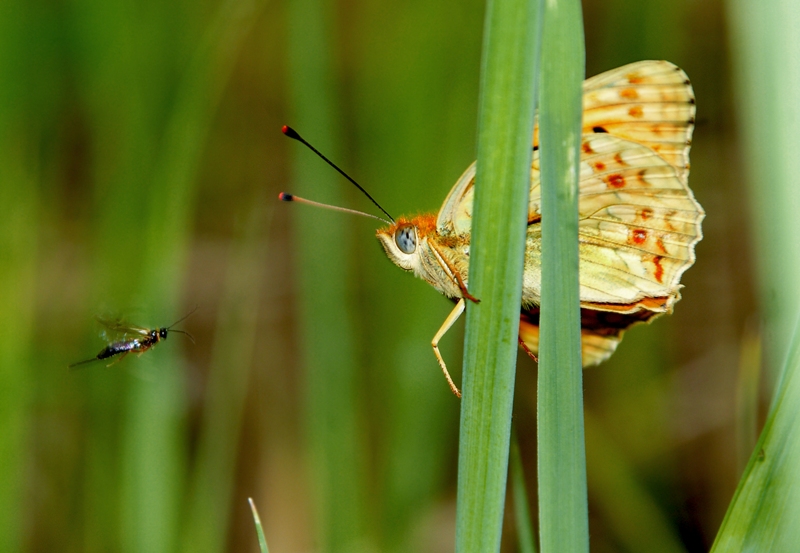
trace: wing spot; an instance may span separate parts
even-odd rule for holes
[[[619,165],[622,166],[627,166],[628,164],[622,158],[621,153],[617,152],[614,157],[615,162]]]
[[[622,90],[619,94],[621,98],[630,100],[634,100],[638,98],[638,94],[636,90],[632,88],[627,88]]]
[[[643,80],[642,76],[637,73],[631,73],[627,75],[627,79],[630,84],[640,84],[644,81]]]
[[[606,182],[609,188],[615,188],[617,189],[625,187],[625,177],[620,174],[616,173],[610,175],[606,178]]]
[[[659,283],[663,283],[664,270],[661,264],[663,257],[661,256],[653,256],[653,263],[655,267],[655,272],[654,276]]]
[[[647,237],[647,231],[644,229],[630,229],[629,242],[630,243],[638,245],[642,245],[646,241]]]
[[[587,154],[591,154],[595,152],[594,151],[588,142],[583,142],[582,144],[582,148],[583,152]]]
[[[594,164],[594,168],[596,172],[600,172],[604,171],[606,167],[605,164],[599,161],[595,163]]]
[[[676,231],[675,227],[671,224],[671,219],[676,215],[677,211],[675,210],[670,210],[665,214],[664,218],[664,222],[667,229],[671,231]]]
[[[668,253],[662,240],[663,239],[659,237],[656,242],[656,244],[659,249],[662,253],[666,254]]]
[[[604,127],[600,126],[596,126],[592,129],[594,133],[608,133],[608,132]]]
[[[644,114],[641,106],[635,106],[630,108],[628,114],[632,117],[637,119],[642,118]]]
[[[642,220],[645,221],[649,219],[653,214],[653,210],[650,208],[645,208],[641,210],[639,214]],[[643,173],[645,171],[643,171],[639,173]]]
[[[637,180],[640,184],[644,186],[648,186],[649,184],[645,178],[645,177],[647,170],[643,169],[637,172]],[[647,210],[642,210],[642,213],[646,212],[644,211],[649,211],[650,215],[653,211],[648,208]]]

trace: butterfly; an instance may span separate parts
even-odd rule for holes
[[[689,153],[696,112],[693,90],[685,72],[667,61],[640,61],[598,75],[584,81],[582,134],[579,181],[579,267],[582,355],[583,366],[599,364],[613,354],[626,329],[671,311],[680,297],[680,277],[695,261],[694,247],[702,238],[701,224],[705,214],[688,186]],[[461,396],[438,349],[438,342],[464,312],[468,301],[479,301],[468,292],[469,256],[476,167],[474,162],[454,184],[437,215],[427,214],[394,220],[362,187],[292,130],[284,126],[283,133],[304,143],[366,194],[390,220],[362,213],[388,223],[375,233],[388,258],[399,267],[424,280],[456,304],[432,340],[433,351],[453,393]],[[518,343],[533,357],[538,353],[541,280],[541,202],[538,128],[535,124],[532,142],[533,153]],[[280,198],[353,212],[281,193]]]

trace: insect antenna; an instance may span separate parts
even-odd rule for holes
[[[295,130],[288,126],[284,125],[282,129],[283,134],[302,143],[359,189],[371,202],[387,216],[390,224],[395,222],[393,218],[361,185],[360,185],[352,178],[313,146],[300,136]],[[333,206],[329,206],[308,200],[304,200],[291,195],[284,195],[283,193],[278,197],[285,201],[302,201],[314,205],[331,209],[367,215],[367,214],[343,208],[337,208]]]
[[[283,192],[279,193],[280,201],[303,203],[326,209],[348,213],[372,218],[391,225],[393,222],[378,216],[371,214],[351,209],[322,203],[310,200],[291,194]]]
[[[169,329],[169,332],[177,333],[181,333],[187,336],[193,343],[193,344],[196,343],[194,337],[188,332],[182,330],[174,329]]]
[[[189,334],[185,332],[177,330],[172,330],[172,327],[175,326],[181,322],[185,320],[197,311],[199,305],[195,305],[195,307],[187,314],[178,320],[167,327],[166,328],[174,332],[182,332],[186,334]]]

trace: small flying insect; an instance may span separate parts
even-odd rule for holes
[[[95,317],[107,330],[103,331],[104,336],[113,336],[119,339],[113,340],[94,357],[68,365],[72,368],[95,361],[116,358],[106,366],[110,366],[120,361],[130,353],[142,354],[161,341],[166,339],[169,332],[176,332],[186,335],[195,344],[195,339],[191,334],[185,331],[172,328],[186,319],[196,311],[196,306],[192,311],[171,325],[159,328],[148,328],[130,324],[120,319],[108,319],[99,316]]]

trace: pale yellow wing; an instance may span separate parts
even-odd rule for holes
[[[690,164],[688,157],[696,107],[693,92],[685,72],[667,61],[643,61],[621,67],[591,78],[584,82],[584,108],[583,125],[585,134],[610,134],[648,147],[676,169],[676,175],[686,183]],[[437,228],[442,235],[470,233],[475,169],[474,162],[458,180],[444,201],[437,218]],[[538,126],[534,131],[533,144],[534,150],[538,149]],[[535,214],[531,212],[528,220],[534,220]]]
[[[659,312],[669,311],[679,296],[681,274],[695,262],[694,246],[702,238],[701,225],[704,213],[677,169],[648,147],[610,134],[588,134],[583,136],[579,189],[579,228],[580,296],[583,307],[627,313],[643,309]],[[522,299],[527,305],[538,304],[540,264],[540,225],[535,222],[529,226],[525,282]],[[540,216],[539,155],[534,151],[529,215],[537,222]]]
[[[686,181],[689,169],[689,154],[696,110],[694,94],[688,77],[680,68],[666,61],[640,61],[600,74],[585,81],[583,104],[584,109],[583,122],[584,133],[605,132],[649,147],[677,169],[678,175]]]
[[[579,240],[582,349],[584,366],[601,362],[613,353],[627,327],[669,311],[680,296],[680,277],[695,261],[694,246],[702,238],[701,223],[705,214],[688,187],[689,156],[695,113],[695,100],[687,76],[676,66],[662,60],[634,63],[591,78],[584,83],[583,133],[579,185]],[[523,299],[519,336],[531,353],[538,352],[538,308],[541,279],[541,226],[538,127],[534,130]],[[437,230],[442,234],[468,235],[471,229],[475,171],[475,163],[466,170],[446,198],[437,218]]]

